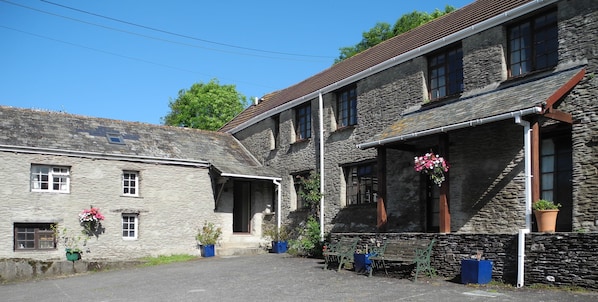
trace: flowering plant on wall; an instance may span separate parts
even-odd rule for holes
[[[99,208],[95,208],[91,206],[90,209],[84,209],[79,215],[79,220],[81,225],[84,229],[83,232],[89,236],[93,235],[98,236],[103,230],[101,223],[102,220],[104,220],[105,216],[101,214]]]
[[[424,156],[415,157],[414,162],[415,163],[414,167],[415,171],[428,174],[431,180],[440,187],[445,178],[444,173],[448,172],[449,166],[447,162],[440,156],[433,153],[426,153]]]

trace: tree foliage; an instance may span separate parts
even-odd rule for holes
[[[362,33],[362,40],[354,46],[342,47],[339,49],[340,53],[339,57],[335,59],[335,63],[340,62],[388,39],[408,31],[455,10],[455,8],[447,4],[443,12],[437,9],[434,12],[430,13],[415,11],[405,14],[398,19],[392,28],[387,22],[379,22],[372,28],[368,31]]]
[[[241,112],[246,106],[246,97],[238,92],[235,85],[220,85],[217,79],[213,79],[208,83],[194,83],[189,90],[183,89],[179,91],[177,99],[169,101],[169,106],[171,110],[162,120],[165,125],[178,126],[208,130],[217,130]]]

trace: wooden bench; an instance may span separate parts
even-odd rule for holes
[[[323,253],[324,258],[325,262],[324,269],[327,269],[330,263],[338,263],[338,272],[342,267],[342,266],[350,262],[352,262],[354,253],[355,253],[359,238],[342,237],[338,242],[332,243],[327,245],[326,249]]]
[[[408,240],[389,241],[384,244],[384,248],[376,252],[379,254],[369,257],[370,261],[372,261],[372,268],[369,274],[371,277],[374,269],[384,268],[386,274],[388,274],[387,268],[387,264],[394,262],[405,264],[415,264],[415,280],[416,282],[419,272],[424,272],[431,276],[434,274],[433,269],[430,264],[430,257],[435,240],[423,239],[412,239]]]

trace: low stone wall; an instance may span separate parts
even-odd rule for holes
[[[524,284],[548,284],[558,286],[577,286],[590,289],[598,289],[598,233],[532,233],[525,236],[525,249]],[[517,285],[518,234],[433,234],[411,233],[334,233],[330,235],[333,242],[342,237],[360,237],[360,249],[374,240],[406,240],[412,238],[435,238],[435,242],[431,261],[438,274],[444,277],[460,279],[461,260],[474,258],[478,251],[483,252],[483,259],[492,260],[493,264],[492,276],[494,280]]]
[[[0,283],[29,280],[34,279],[51,277],[63,275],[70,275],[80,273],[85,273],[89,271],[98,271],[112,269],[118,269],[136,266],[142,263],[141,261],[112,261],[108,262],[92,261],[86,261],[82,260],[73,262],[69,261],[44,261],[29,259],[0,259]]]

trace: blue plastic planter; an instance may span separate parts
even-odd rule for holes
[[[354,268],[356,272],[363,273],[368,273],[371,269],[371,260],[369,259],[370,255],[369,253],[367,254],[361,254],[355,253],[354,256]]]
[[[487,260],[464,259],[461,263],[461,282],[464,284],[474,283],[477,284],[485,284],[490,282],[492,278],[492,261]]]
[[[202,248],[202,256],[205,257],[214,257],[215,255],[215,248],[213,244],[209,245],[203,245]]]
[[[272,252],[275,253],[284,253],[287,251],[288,247],[288,242],[286,241],[272,241]]]

